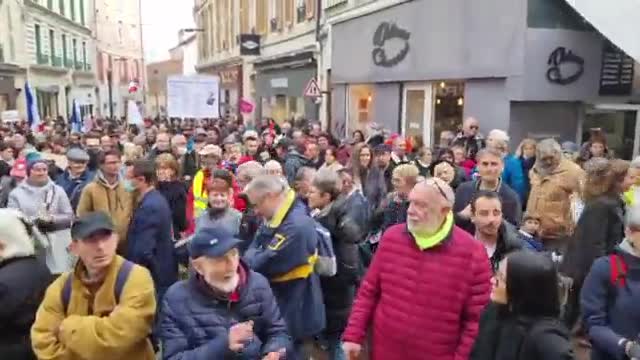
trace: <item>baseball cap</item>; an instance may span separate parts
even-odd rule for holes
[[[218,257],[222,256],[232,249],[236,247],[241,241],[225,230],[213,228],[204,228],[196,233],[196,234],[192,239],[189,246],[190,258],[195,259],[203,256],[210,257]]]
[[[392,150],[390,145],[386,144],[378,144],[374,149],[374,154],[377,155],[383,154],[386,153],[390,153]]]
[[[114,225],[110,217],[105,212],[99,211],[97,212],[92,212],[80,217],[73,222],[71,229],[71,235],[73,240],[82,240],[87,238],[99,231],[107,231],[114,232]]]

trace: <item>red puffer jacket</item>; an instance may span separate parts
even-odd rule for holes
[[[485,249],[466,232],[455,226],[443,243],[425,251],[420,251],[404,223],[390,228],[384,233],[372,263],[359,289],[343,338],[344,342],[364,343],[368,329],[372,329],[371,360],[467,360],[476,337],[480,315],[489,300],[491,271]]]

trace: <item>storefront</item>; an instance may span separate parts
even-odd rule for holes
[[[270,117],[279,122],[286,120],[303,118],[313,120],[318,120],[318,104],[311,99],[304,96],[305,89],[310,81],[316,77],[317,67],[312,52],[304,52],[299,54],[274,59],[255,62],[254,67],[256,72],[255,79],[255,88],[256,110],[257,118]]]
[[[25,70],[15,65],[0,63],[0,112],[8,110],[18,110],[18,99],[24,85],[24,80]]]
[[[238,64],[230,64],[216,69],[216,72],[220,79],[220,112],[221,116],[226,117],[231,116],[236,117],[240,117],[239,104],[240,100],[242,97],[242,65]]]
[[[623,104],[639,98],[627,89],[623,91],[603,92],[605,72],[602,59],[607,57],[606,39],[592,29],[570,29],[531,27],[537,18],[549,18],[556,4],[543,0],[517,1],[488,0],[481,2],[424,0],[408,2],[360,17],[337,23],[331,29],[332,45],[331,66],[333,127],[342,131],[341,135],[356,129],[367,129],[369,123],[374,122],[390,130],[424,138],[426,144],[436,144],[441,130],[456,130],[466,116],[477,117],[483,133],[495,128],[508,130],[514,147],[525,137],[556,137],[560,140],[580,141],[581,129],[595,124],[593,118],[615,118],[618,125],[607,123],[614,135],[626,139],[634,139],[635,122],[627,124],[638,113],[625,107],[615,114],[602,115],[604,111],[613,111],[610,103]],[[628,75],[619,64],[619,77],[628,83]],[[545,9],[534,14],[532,9]],[[628,141],[620,140],[620,148]],[[567,18],[576,14],[562,14]]]

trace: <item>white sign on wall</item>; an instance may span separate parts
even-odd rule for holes
[[[167,112],[170,117],[195,118],[219,118],[219,78],[216,76],[205,76],[198,75],[194,76],[170,76],[167,81]]]

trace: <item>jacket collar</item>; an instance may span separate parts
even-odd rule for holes
[[[294,189],[289,189],[284,198],[278,209],[272,219],[268,222],[268,226],[273,229],[274,229],[280,226],[284,220],[286,216],[294,205],[296,200],[296,195]]]

